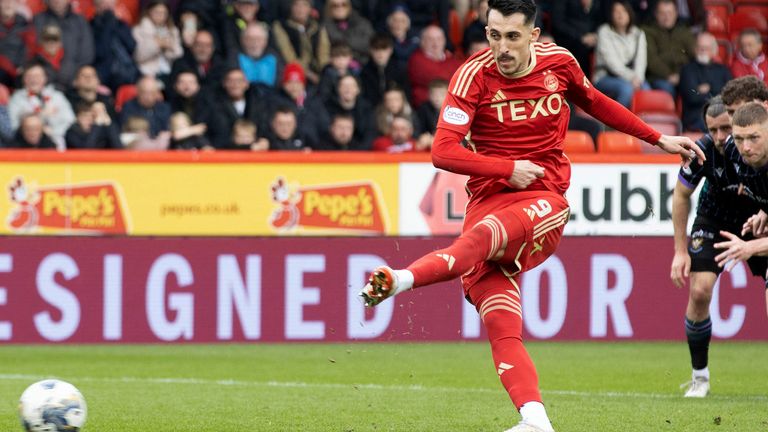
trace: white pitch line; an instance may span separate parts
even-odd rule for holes
[[[78,377],[71,376],[60,378],[73,383],[86,382],[161,384],[204,385],[246,387],[312,388],[399,391],[448,392],[471,393],[500,393],[502,389],[428,386],[414,385],[385,385],[369,383],[354,383],[350,384],[332,383],[313,383],[290,381],[249,381],[226,379],[221,380],[194,378],[176,378],[172,377],[154,378],[128,377]],[[628,392],[598,392],[559,390],[542,390],[542,394],[583,397],[665,399],[681,399],[681,395],[675,394]],[[740,395],[736,396],[720,395],[708,395],[709,399],[763,402],[768,401],[768,395]],[[59,377],[27,374],[0,374],[0,381],[35,381]]]

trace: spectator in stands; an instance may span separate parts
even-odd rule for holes
[[[270,113],[268,119],[279,108],[290,107],[294,112],[299,124],[301,139],[306,142],[307,146],[314,147],[319,143],[320,139],[327,131],[330,121],[330,117],[322,99],[308,93],[306,77],[300,64],[292,63],[285,67],[281,86],[277,93],[269,97],[269,106],[266,111]],[[266,130],[270,126],[266,125],[261,130]]]
[[[72,11],[71,0],[47,0],[47,9],[34,17],[33,22],[38,38],[42,35],[44,28],[51,25],[57,25],[61,31],[64,54],[58,74],[58,81],[69,84],[74,77],[76,70],[81,66],[94,63],[94,41],[90,26],[84,17]]]
[[[95,14],[91,22],[92,29],[95,42],[95,54],[93,64],[98,74],[100,81],[114,92],[122,85],[135,83],[139,76],[139,71],[133,58],[136,47],[136,42],[128,24],[116,17],[114,11],[117,0],[94,0]]]
[[[26,18],[17,12],[16,5],[16,0],[0,0],[0,83],[12,87],[17,75],[17,73],[28,57],[28,49],[35,37],[34,30],[30,25]]]
[[[408,64],[408,75],[411,86],[411,103],[413,107],[417,108],[428,99],[428,84],[435,79],[450,80],[453,74],[462,63],[451,52],[446,50],[446,38],[441,28],[436,26],[429,26],[424,29],[421,37],[420,48],[413,53]]]
[[[231,132],[236,121],[240,119],[248,120],[258,125],[266,124],[268,114],[263,103],[260,103],[260,99],[256,90],[250,86],[243,72],[238,68],[233,68],[225,73],[222,84],[223,92],[218,95],[213,115],[212,127],[220,129],[210,133],[216,137],[212,144],[217,148],[228,148],[232,141]]]
[[[450,13],[451,7],[450,0],[379,0],[378,5],[378,16],[382,17],[395,9],[400,8],[408,13],[410,26],[414,34],[421,34],[428,26],[436,24],[443,32],[446,35],[450,34]],[[448,49],[453,50],[449,42]]]
[[[40,115],[33,113],[25,113],[20,119],[20,124],[13,140],[5,147],[20,149],[56,149],[57,145],[45,131],[44,122]]]
[[[690,28],[683,24],[677,24],[677,7],[674,0],[659,0],[655,9],[655,22],[644,28],[648,45],[647,55],[648,59],[647,77],[652,88],[666,91],[676,98],[676,89],[680,80],[680,69],[693,58],[695,40]]]
[[[466,57],[470,57],[473,53],[477,51],[477,44],[482,43],[487,44],[486,28],[487,22],[488,0],[478,0],[476,8],[476,18],[465,27],[462,40],[463,46],[463,51]]]
[[[738,50],[733,59],[730,67],[734,78],[749,75],[754,75],[768,84],[768,61],[763,50],[762,36],[756,29],[744,29],[739,35],[738,42]]]
[[[354,139],[362,146],[366,148],[370,148],[371,144],[376,136],[376,132],[373,113],[373,108],[361,95],[360,86],[357,78],[352,75],[345,75],[339,79],[336,91],[336,97],[326,102],[328,114],[332,117],[336,115],[343,114],[351,115],[354,119],[355,126]]]
[[[421,144],[421,147],[429,147],[430,149],[436,131],[436,127],[439,117],[442,105],[448,90],[448,81],[440,79],[430,81],[429,88],[429,100],[420,107],[415,114],[414,129],[414,135]]]
[[[157,137],[159,133],[169,130],[169,119],[171,114],[171,110],[169,104],[162,100],[162,94],[160,88],[160,84],[157,79],[151,76],[145,76],[138,81],[137,86],[137,96],[124,104],[121,113],[122,124],[130,117],[136,116],[145,118],[149,122],[150,128],[150,137],[153,138]]]
[[[364,146],[354,138],[355,124],[355,120],[353,116],[348,114],[335,114],[332,118],[328,133],[322,143],[316,149],[321,150],[342,151],[353,150],[370,150],[370,146]]]
[[[228,149],[239,150],[262,151],[269,151],[269,141],[265,138],[258,136],[256,124],[248,120],[238,119],[233,126],[232,133],[232,144]]]
[[[170,80],[171,66],[174,61],[183,55],[179,30],[175,25],[166,3],[162,0],[150,0],[144,10],[143,15],[138,25],[133,30],[133,36],[136,41],[136,49],[134,55],[135,60],[142,75],[158,78],[163,86]]]
[[[23,88],[15,91],[11,97],[8,106],[11,120],[11,124],[14,129],[18,128],[22,117],[26,114],[37,114],[44,123],[45,131],[62,150],[64,146],[64,136],[68,128],[74,122],[75,117],[70,104],[64,95],[52,86],[48,85],[46,71],[41,64],[32,63],[25,68],[22,77]]]
[[[126,149],[133,150],[163,151],[168,149],[170,141],[170,131],[163,131],[153,138],[150,135],[150,123],[143,117],[133,116],[127,118],[123,123],[123,128],[120,136],[121,142]]]
[[[199,30],[206,29],[214,32],[217,36],[217,43],[222,32],[224,24],[227,18],[227,13],[229,1],[224,2],[207,0],[179,0],[177,8],[171,8],[173,17],[178,17],[178,23],[181,33],[187,33],[187,41],[182,43],[186,49],[190,46],[194,37]]]
[[[262,85],[273,89],[277,84],[277,79],[283,67],[281,60],[278,55],[269,48],[269,31],[264,23],[256,22],[248,24],[242,34],[241,41],[242,50],[238,56],[238,62],[246,77],[251,84]]]
[[[99,116],[95,111],[93,104],[86,102],[81,102],[75,106],[76,122],[66,131],[65,140],[67,149],[119,149],[123,148],[118,132],[118,129],[112,125],[110,118],[102,111]]]
[[[413,126],[412,121],[408,116],[398,115],[393,118],[388,135],[380,136],[373,142],[373,151],[381,151],[391,153],[400,153],[418,151],[429,151],[431,147],[423,147],[413,138]]]
[[[647,43],[645,33],[635,25],[634,11],[627,1],[615,1],[611,7],[611,18],[608,23],[601,25],[598,31],[598,39],[596,53],[596,65],[593,80],[597,89],[611,97],[626,107],[630,107],[633,95],[636,90],[649,87],[645,81],[645,75],[647,64]]]
[[[355,73],[350,67],[353,60],[351,47],[345,42],[341,41],[332,43],[331,49],[330,62],[323,69],[318,86],[317,91],[318,96],[323,100],[328,100],[336,95],[336,89],[339,79],[343,76]]]
[[[41,64],[45,67],[49,82],[61,91],[66,91],[67,87],[71,84],[71,81],[64,82],[60,73],[64,54],[63,44],[61,38],[61,31],[57,26],[52,24],[43,28],[38,38],[34,48],[32,61]]]
[[[602,13],[599,1],[591,0],[560,0],[552,3],[551,19],[552,23],[552,33],[558,44],[566,48],[572,53],[587,76],[591,76],[591,65],[590,58],[597,44],[597,29],[602,23]]]
[[[352,7],[351,0],[327,0],[325,4],[325,11],[323,24],[328,34],[331,44],[342,42],[347,43],[351,48],[352,54],[358,70],[368,59],[368,47],[370,39],[374,33],[373,28],[368,20],[360,15]]]
[[[306,144],[300,130],[297,125],[297,118],[295,112],[289,107],[280,107],[271,115],[270,126],[268,137],[270,150],[309,150],[312,148]]]
[[[308,82],[315,86],[319,81],[319,75],[323,68],[329,62],[330,43],[327,31],[311,15],[312,6],[309,0],[291,0],[290,16],[286,19],[282,19],[274,22],[272,29],[275,44],[284,61],[288,63],[297,62],[303,66]]]
[[[210,142],[222,146],[226,146],[228,137],[227,134],[223,133],[224,126],[218,124],[213,107],[214,106],[213,95],[208,92],[202,91],[196,75],[191,71],[182,71],[176,77],[173,87],[172,95],[169,101],[172,113],[183,112],[188,116],[192,123],[208,125],[206,136]]]
[[[376,132],[377,136],[385,135],[389,132],[391,123],[395,116],[400,115],[405,116],[409,118],[413,118],[414,114],[413,110],[406,97],[405,93],[397,87],[392,87],[385,92],[381,103],[377,105],[375,110]]]
[[[704,4],[704,0],[677,0],[678,16],[679,21],[690,27],[693,33],[697,34],[706,28],[707,14]]]
[[[206,30],[199,30],[196,35],[189,53],[174,61],[172,68],[172,81],[175,82],[177,74],[183,71],[192,71],[196,74],[201,87],[207,90],[211,90],[215,87],[219,86],[225,72],[228,69],[226,60],[216,52],[214,37],[210,31]]]
[[[238,54],[241,50],[242,33],[249,24],[256,24],[264,22],[264,18],[260,19],[259,15],[265,12],[261,10],[259,0],[236,0],[232,2],[232,7],[223,24],[223,40],[224,50],[227,59],[231,62],[237,59]]]
[[[371,38],[369,48],[370,52],[369,59],[363,68],[360,75],[360,80],[362,84],[362,93],[372,106],[376,106],[380,103],[385,92],[391,88],[401,88],[408,94],[408,80],[405,67],[393,58],[393,44],[392,40],[388,35],[382,34],[378,34]]]
[[[387,30],[393,41],[394,57],[397,62],[404,68],[406,68],[411,55],[419,48],[419,38],[416,32],[412,31],[411,27],[410,12],[405,5],[400,4],[396,4],[388,15],[386,20]]]
[[[731,78],[731,74],[727,66],[713,61],[718,53],[717,41],[713,35],[703,31],[696,38],[695,59],[684,66],[681,71],[679,87],[682,101],[682,118],[683,126],[686,130],[707,132],[707,128],[702,114],[705,104],[714,96],[720,93],[722,89]]]
[[[213,149],[205,135],[207,127],[204,123],[191,124],[193,123],[187,114],[183,112],[177,112],[172,114],[169,121],[170,127],[171,137],[169,149],[174,150],[194,150]]]
[[[79,68],[71,87],[65,95],[73,108],[83,101],[92,104],[100,103],[103,107],[109,117],[111,122],[116,122],[118,118],[115,109],[113,99],[107,95],[105,91],[102,87],[96,69],[92,66],[86,65]]]
[[[7,105],[4,104],[0,104],[0,147],[11,141],[13,134],[13,130],[11,126],[10,116]]]

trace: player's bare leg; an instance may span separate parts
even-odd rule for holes
[[[714,285],[717,279],[717,274],[710,272],[691,272],[689,298],[686,313],[685,325],[692,366],[692,377],[690,382],[683,385],[686,389],[685,397],[704,397],[709,393],[710,385],[710,378],[708,366],[708,353],[711,336],[711,324],[709,309]]]

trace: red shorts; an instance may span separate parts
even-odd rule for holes
[[[554,253],[560,241],[564,227],[569,217],[569,206],[564,196],[550,191],[515,191],[498,193],[468,207],[462,231],[470,230],[482,223],[491,227],[493,247],[491,256],[485,261],[477,265],[461,278],[465,292],[468,296],[471,289],[490,271],[501,271],[510,279],[540,264]],[[475,293],[470,297],[476,297],[480,293]]]

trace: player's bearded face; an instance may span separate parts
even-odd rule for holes
[[[499,11],[492,9],[489,14],[486,35],[488,40],[499,70],[503,75],[510,76],[523,70],[529,65],[530,57],[530,43],[538,38],[540,29],[530,24],[525,24],[525,16],[519,12],[508,16],[503,16]]]

